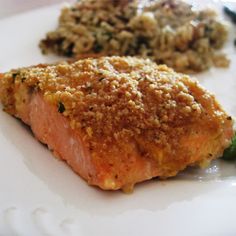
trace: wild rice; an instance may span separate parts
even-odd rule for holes
[[[220,67],[227,67],[230,61],[222,54],[217,53],[216,50],[222,47],[227,38],[227,30],[224,24],[218,20],[214,11],[208,9],[204,10],[194,10],[192,6],[180,0],[154,0],[142,6],[138,0],[120,0],[120,5],[118,1],[104,0],[81,0],[72,6],[62,9],[61,15],[59,21],[59,25],[56,30],[48,33],[45,39],[40,42],[40,47],[43,53],[48,53],[50,52],[70,57],[82,57],[106,55],[121,55],[140,56],[146,58],[150,58],[160,64],[166,64],[178,71],[183,72],[193,72],[202,71],[209,68],[213,64]]]

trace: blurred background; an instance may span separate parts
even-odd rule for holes
[[[20,12],[29,10],[34,8],[51,5],[54,4],[66,2],[74,2],[77,0],[0,0],[0,18],[3,18]],[[236,2],[236,0],[214,0],[212,1],[219,2]],[[208,1],[206,0],[194,0],[197,2],[201,5],[202,4],[206,5],[204,4]],[[148,0],[140,0],[143,1],[150,1]],[[97,0],[100,1],[102,0]]]
[[[51,5],[53,4],[67,2],[75,2],[72,0],[0,0],[0,18],[3,18],[9,16],[13,14],[20,13],[20,12],[29,10],[34,8]]]

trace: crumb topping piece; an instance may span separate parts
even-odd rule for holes
[[[56,106],[59,112],[69,119],[72,128],[84,131],[88,140],[97,140],[101,139],[109,141],[133,138],[137,139],[141,138],[147,141],[163,144],[182,132],[197,119],[208,116],[204,110],[209,110],[220,118],[225,115],[218,111],[214,111],[214,107],[219,105],[209,103],[212,95],[202,88],[197,81],[186,75],[177,73],[163,64],[159,66],[147,59],[140,59],[129,57],[112,57],[102,57],[98,59],[87,59],[79,60],[73,63],[66,62],[54,65],[45,66],[43,65],[35,67],[13,70],[5,74],[3,80],[10,81],[16,85],[23,84],[30,88],[41,92],[46,100],[50,103]]]

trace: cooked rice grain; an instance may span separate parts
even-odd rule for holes
[[[199,11],[194,10],[192,6],[182,1],[176,0],[154,0],[142,6],[138,0],[127,1],[123,0],[119,5],[117,1],[105,0],[81,0],[72,6],[64,8],[61,13],[58,28],[54,31],[48,33],[45,39],[40,42],[40,47],[43,53],[48,53],[50,52],[69,57],[82,57],[106,55],[121,55],[140,56],[146,58],[150,58],[160,64],[166,64],[178,71],[183,72],[196,72],[206,70],[212,65],[220,67],[227,67],[230,61],[222,54],[215,51],[221,48],[227,39],[227,30],[224,24],[218,20],[214,11],[208,9]]]

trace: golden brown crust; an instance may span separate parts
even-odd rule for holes
[[[80,60],[71,64],[65,63],[45,67],[43,66],[14,70],[4,75],[7,89],[14,79],[14,84],[17,85],[22,83],[29,87],[40,90],[49,102],[63,107],[63,115],[68,116],[74,127],[82,128],[86,128],[89,136],[101,136],[112,137],[136,135],[148,131],[148,139],[155,140],[155,133],[185,124],[191,123],[200,118],[204,110],[203,102],[212,96],[199,85],[197,81],[186,75],[176,73],[171,69],[163,65],[158,66],[150,61],[128,57],[124,58],[120,57],[105,57],[97,59],[90,59]],[[217,103],[212,103],[213,108],[218,107]]]
[[[105,176],[104,181],[111,179],[112,183],[103,183],[106,189],[115,182],[113,188],[116,189],[128,183],[133,183],[156,176],[168,177],[172,176],[190,164],[199,164],[220,156],[229,143],[232,136],[232,121],[216,101],[213,95],[201,87],[197,81],[184,74],[179,74],[164,65],[157,65],[149,60],[140,59],[129,57],[102,57],[97,59],[89,59],[79,60],[73,63],[62,63],[54,65],[43,65],[11,71],[5,74],[0,81],[0,87],[1,91],[0,98],[7,111],[15,115],[19,115],[16,106],[16,90],[21,85],[29,89],[27,93],[40,91],[45,101],[57,107],[59,112],[67,118],[72,128],[80,133],[92,157],[94,165],[101,169],[100,176]],[[145,178],[142,174],[134,180],[131,180],[136,167],[140,172],[141,167],[137,168],[138,162],[147,165]]]

